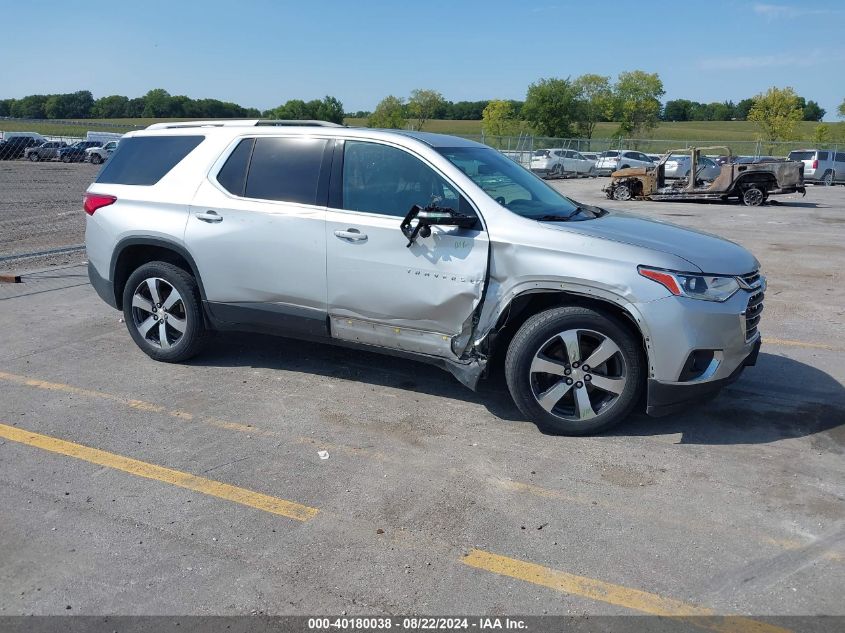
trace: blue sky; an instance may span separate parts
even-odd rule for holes
[[[434,88],[452,101],[491,98],[523,99],[528,85],[540,77],[573,77],[588,72],[614,76],[623,70],[641,69],[661,74],[668,98],[686,98],[706,102],[745,98],[774,85],[794,87],[802,96],[819,101],[831,121],[845,94],[845,0],[761,2],[738,0],[659,1],[473,0],[303,2],[244,0],[233,2],[75,0],[27,2],[15,0],[4,8],[4,35],[0,40],[0,97],[90,89],[96,97],[112,94],[139,96],[155,86],[193,97],[215,97],[266,110],[292,98],[312,99],[331,94],[341,99],[347,111],[372,108],[385,94],[405,96],[414,88]]]

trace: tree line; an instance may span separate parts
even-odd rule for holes
[[[542,78],[529,86],[524,100],[487,100],[450,102],[434,89],[416,89],[406,98],[389,95],[381,100],[373,111],[345,112],[341,101],[332,96],[306,101],[294,98],[275,108],[263,111],[215,99],[195,99],[182,95],[170,95],[164,88],[153,89],[137,99],[115,94],[95,99],[90,91],[83,90],[71,93],[27,96],[20,99],[0,99],[0,116],[36,119],[135,118],[269,118],[303,120],[312,119],[342,123],[345,117],[365,119],[370,127],[421,129],[431,119],[481,120],[485,134],[502,136],[525,132],[551,137],[592,137],[598,122],[618,122],[617,136],[635,137],[647,134],[662,121],[712,121],[755,120],[768,140],[790,140],[799,121],[820,121],[826,112],[818,103],[800,96],[791,88],[776,88],[736,103],[731,101],[707,103],[678,99],[661,102],[665,91],[659,74],[636,70],[620,73],[614,82],[607,76],[587,74],[574,78]],[[831,132],[827,126],[818,125],[813,139],[821,142],[828,140]],[[844,100],[837,110],[840,117],[845,117]]]

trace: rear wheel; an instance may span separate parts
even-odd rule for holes
[[[91,158],[91,163],[94,164],[101,164],[102,162],[102,158],[99,154],[95,153],[92,153]]]
[[[519,409],[539,426],[552,432],[568,435],[585,435],[606,429],[622,421],[631,412],[639,396],[642,380],[642,354],[635,336],[614,318],[592,309],[572,306],[547,310],[529,318],[516,334],[508,349],[505,364],[506,378],[509,390]]]
[[[834,173],[829,170],[824,175],[822,179],[822,183],[826,186],[832,186],[834,183]]]
[[[551,174],[555,176],[561,176],[563,172],[563,166],[559,163],[555,165],[554,166],[551,171]]]
[[[207,332],[204,325],[198,286],[193,276],[170,263],[155,261],[143,265],[134,271],[127,281],[123,294],[123,309],[125,322],[132,338],[141,349],[153,359],[166,362],[177,362],[189,359],[199,353],[206,342]]]
[[[759,187],[753,186],[744,190],[741,197],[742,203],[746,206],[758,206],[762,205],[766,198],[766,195]]]

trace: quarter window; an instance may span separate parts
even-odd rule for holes
[[[325,139],[264,137],[256,138],[245,188],[245,197],[315,205],[318,184],[323,155],[327,143]]]
[[[217,176],[217,180],[221,186],[231,193],[238,196],[243,196],[245,187],[247,170],[254,142],[254,139],[243,139],[232,152],[221,169]]]
[[[402,150],[390,146],[367,142],[345,141],[342,183],[343,209],[404,217],[414,205],[425,206],[433,203],[467,213],[469,208],[456,190],[432,169],[417,158]]]

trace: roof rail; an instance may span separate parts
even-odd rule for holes
[[[156,123],[145,128],[149,130],[158,129],[172,129],[206,127],[243,127],[266,126],[297,126],[344,127],[338,124],[326,121],[310,120],[281,120],[259,119],[228,119],[224,120],[196,121],[171,122]]]

